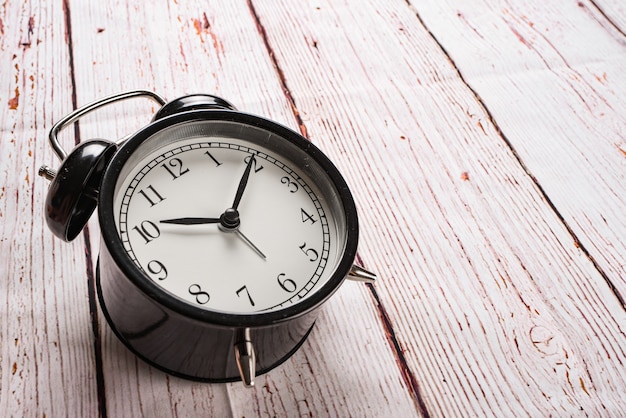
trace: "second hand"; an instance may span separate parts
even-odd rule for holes
[[[240,230],[241,229],[236,229],[234,232],[247,244],[263,259],[265,260],[267,258],[263,252],[246,237]]]

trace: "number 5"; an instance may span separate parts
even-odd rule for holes
[[[306,241],[304,244],[299,247],[302,252],[309,257],[309,261],[313,262],[317,260],[319,258],[319,254],[318,253],[315,249],[311,248],[306,249]]]

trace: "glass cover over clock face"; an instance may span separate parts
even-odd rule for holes
[[[142,142],[124,164],[116,183],[113,207],[116,227],[125,251],[139,269],[166,292],[198,308],[234,314],[274,311],[294,305],[316,293],[333,275],[346,245],[345,216],[337,191],[325,170],[302,148],[265,129],[233,121],[211,120],[197,120],[174,125],[157,132]]]

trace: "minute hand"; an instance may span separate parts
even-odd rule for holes
[[[239,183],[235,198],[231,209],[237,209],[242,197],[248,181],[250,175],[251,169],[255,159],[254,155],[251,155],[245,170],[241,179]]]
[[[178,218],[162,220],[161,219],[160,223],[169,224],[188,225],[211,224],[220,223],[220,218],[214,218],[192,217],[187,217],[183,218]]]

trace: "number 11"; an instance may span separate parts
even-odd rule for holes
[[[152,185],[149,185],[144,189],[137,192],[142,195],[152,207],[164,200],[166,199],[160,195],[155,189]]]

